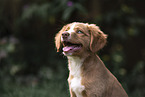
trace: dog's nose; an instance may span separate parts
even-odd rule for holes
[[[62,33],[62,38],[68,38],[68,37],[70,34],[69,33],[65,31],[65,32]]]

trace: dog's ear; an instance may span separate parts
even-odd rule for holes
[[[104,47],[107,41],[107,35],[102,32],[99,28],[99,27],[94,24],[90,24],[89,26],[88,24],[89,31],[91,35],[90,48],[90,50],[94,53],[95,53]]]
[[[56,34],[55,39],[55,44],[57,51],[58,52],[59,52],[61,47],[62,47],[61,39],[62,31],[63,33],[66,29],[67,25],[66,26],[62,26],[64,27]]]
[[[55,39],[55,45],[58,53],[60,51],[61,45],[61,32],[60,32],[56,34]]]

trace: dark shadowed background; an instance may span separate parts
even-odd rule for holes
[[[127,92],[130,97],[145,97],[145,29],[145,1],[143,0],[0,0],[0,97],[69,97],[69,92],[67,83],[68,71],[66,56],[65,58],[61,53],[56,53],[56,49],[54,43],[54,39],[55,35],[65,24],[76,21],[80,22],[84,22],[93,23],[97,25],[101,28],[104,33],[108,34],[108,42],[106,46],[100,51],[98,53],[101,58],[112,73],[116,76],[123,86]]]

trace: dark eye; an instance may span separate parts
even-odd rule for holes
[[[79,31],[76,32],[79,34],[83,34],[83,32],[79,30]]]

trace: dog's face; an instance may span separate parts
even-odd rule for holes
[[[63,46],[63,54],[67,56],[83,56],[87,54],[94,53],[95,53],[102,48],[103,48],[106,43],[106,41],[107,35],[102,32],[99,28],[99,27],[94,24],[83,23],[73,22],[75,23],[71,23],[64,26],[59,32],[59,33],[56,34],[55,41],[56,46],[58,53]]]

